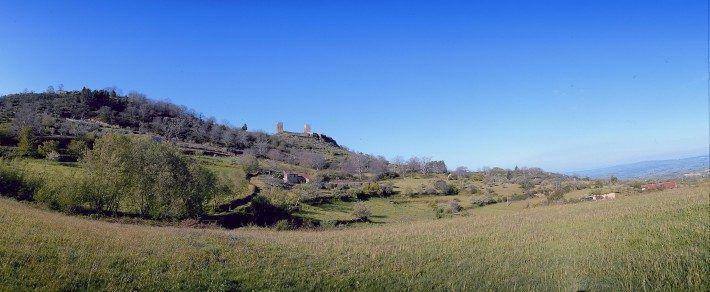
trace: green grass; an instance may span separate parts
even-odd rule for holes
[[[88,220],[36,209],[24,203],[0,198],[0,290],[40,289],[45,290],[105,289],[110,290],[354,290],[469,290],[473,289],[536,290],[706,290],[710,285],[710,250],[708,224],[710,185],[706,183],[699,187],[622,197],[617,200],[510,210],[503,212],[472,212],[468,217],[386,224],[322,231],[277,231],[255,227],[231,231],[128,225]]]

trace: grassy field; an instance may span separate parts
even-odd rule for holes
[[[315,290],[466,290],[470,289],[581,290],[707,290],[710,285],[709,201],[710,187],[706,182],[698,187],[623,197],[617,200],[494,211],[494,206],[480,208],[465,217],[404,223],[378,224],[347,229],[284,231],[256,228],[232,230],[155,227],[94,221],[36,209],[27,204],[0,198],[0,290],[46,289],[50,290],[81,289],[140,290],[227,290]]]

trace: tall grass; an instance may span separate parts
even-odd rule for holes
[[[622,198],[614,201],[584,203],[517,210],[509,212],[473,212],[469,217],[326,231],[277,231],[254,228],[231,231],[149,227],[92,221],[34,209],[21,203],[5,199],[0,200],[0,290],[36,289],[185,290],[313,290],[466,290],[473,289],[568,290],[706,290],[710,283],[710,245],[708,241],[708,183],[698,188],[676,190]]]

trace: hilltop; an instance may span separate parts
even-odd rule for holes
[[[136,91],[125,95],[118,94],[115,89],[93,90],[84,88],[78,91],[56,91],[38,93],[30,92],[4,95],[0,100],[0,145],[11,145],[16,144],[17,135],[22,128],[27,128],[38,140],[44,137],[55,138],[91,140],[106,133],[137,134],[146,134],[174,143],[186,151],[203,153],[220,156],[231,156],[245,153],[297,164],[303,151],[329,158],[333,167],[342,162],[351,152],[339,146],[335,140],[320,133],[271,135],[261,131],[249,131],[246,124],[238,127],[216,122],[215,118],[203,116],[190,109],[164,101],[151,100]]]

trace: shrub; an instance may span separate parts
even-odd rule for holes
[[[246,155],[241,159],[240,163],[242,167],[244,172],[248,178],[252,176],[258,175],[259,171],[260,173],[260,168],[258,160],[254,155]]]
[[[283,219],[278,221],[274,224],[274,228],[277,230],[288,230],[292,229],[291,223],[287,220],[285,219]]]
[[[392,171],[387,171],[376,175],[375,179],[377,180],[381,180],[394,179],[399,177],[401,176],[397,173]]]
[[[448,195],[454,195],[458,193],[458,189],[453,186],[445,181],[441,180],[437,180],[434,184],[434,190],[435,188],[437,194]]]
[[[362,189],[362,191],[365,195],[370,196],[377,196],[382,195],[382,190],[381,186],[377,183],[365,183]]]
[[[0,145],[8,145],[12,142],[12,137],[10,129],[10,123],[0,123]]]
[[[453,211],[450,205],[446,203],[435,204],[435,210],[436,218],[438,219],[446,217],[450,217],[453,213]]]
[[[487,188],[481,193],[485,196],[489,197],[493,197],[497,195],[497,193],[491,188]]]
[[[390,183],[386,183],[381,185],[382,193],[383,196],[390,196],[395,194],[394,187],[394,185]]]
[[[560,200],[564,198],[564,192],[556,190],[551,192],[546,196],[546,199],[549,201],[556,201]]]
[[[527,199],[529,197],[523,194],[514,193],[510,198],[510,200],[514,201],[523,200]]]
[[[73,155],[79,158],[83,158],[85,154],[88,150],[88,147],[85,141],[81,140],[71,140],[67,148],[68,154]]]
[[[461,211],[462,208],[457,200],[451,200],[453,201],[449,201],[448,204],[452,211],[452,212],[457,213],[460,211]]]
[[[39,183],[36,181],[28,178],[22,173],[6,163],[0,161],[0,195],[10,196],[20,200],[31,200],[34,194],[39,187]]]
[[[218,191],[215,175],[203,168],[193,161],[182,155],[173,147],[144,138],[115,135],[107,135],[97,140],[93,149],[87,153],[85,164],[89,174],[88,179],[93,191],[89,194],[97,210],[117,211],[120,205],[128,211],[152,218],[179,218],[196,217],[204,213],[204,204]]]
[[[464,188],[471,194],[475,194],[479,193],[480,190],[473,184],[469,184]]]
[[[99,203],[94,195],[97,190],[91,186],[89,181],[82,175],[76,174],[72,177],[60,177],[62,178],[46,177],[34,196],[34,199],[39,202],[44,203],[53,209],[70,213],[75,213],[85,209],[86,204],[94,208]]]
[[[27,127],[24,127],[20,129],[18,136],[18,143],[16,151],[17,156],[33,156],[35,153],[34,143],[31,128]]]
[[[58,147],[59,143],[57,141],[53,140],[47,140],[49,141],[44,141],[38,148],[37,150],[39,154],[43,157],[47,158],[58,157]]]
[[[489,196],[484,196],[486,197],[472,197],[471,201],[472,205],[477,206],[483,206],[497,203],[497,201],[493,198]]]
[[[365,203],[361,202],[356,202],[354,208],[352,212],[352,215],[356,217],[357,220],[361,220],[364,221],[368,219],[372,214],[371,210],[370,209]]]

